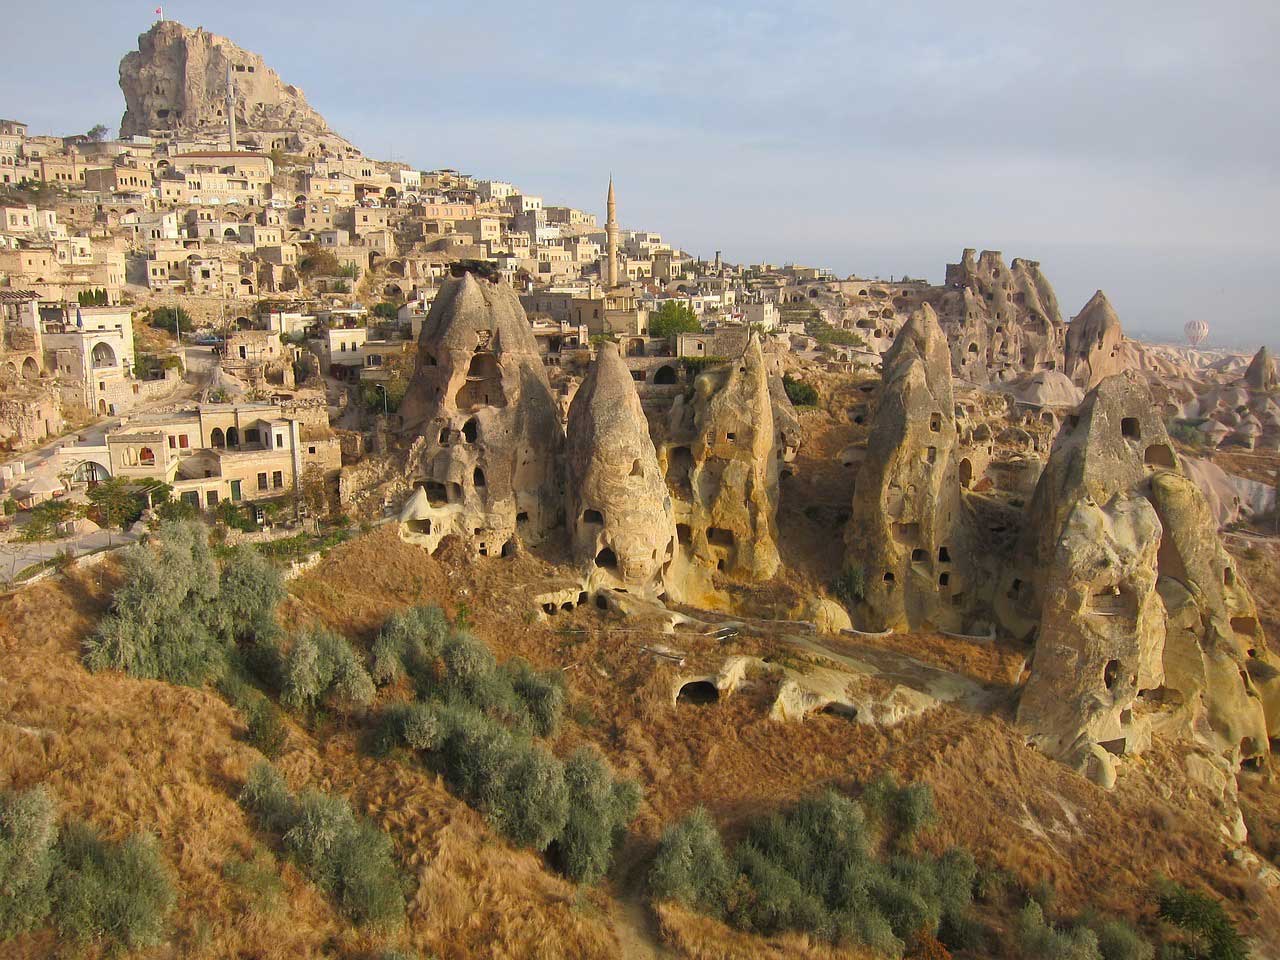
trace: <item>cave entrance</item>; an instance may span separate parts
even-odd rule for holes
[[[713,682],[706,680],[689,681],[681,686],[677,695],[677,703],[691,704],[702,706],[709,705],[719,701],[719,691]]]

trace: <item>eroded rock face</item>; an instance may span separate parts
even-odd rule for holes
[[[557,406],[524,311],[509,283],[496,284],[467,273],[445,281],[421,330],[415,373],[399,410],[403,432],[414,437],[407,464],[408,476],[415,489],[401,513],[401,536],[433,551],[445,535],[459,535],[482,555],[495,555],[509,546],[517,533],[525,542],[537,542],[563,520],[561,457],[564,439]]]
[[[226,129],[225,103],[227,70],[230,65],[237,93],[237,123],[241,132],[294,132],[297,140],[290,149],[303,145],[301,140],[325,142],[332,153],[357,152],[353,146],[331,130],[323,117],[308,104],[300,88],[283,82],[259,55],[242,49],[228,39],[199,29],[192,30],[175,21],[162,19],[139,37],[138,50],[128,53],[119,64],[119,80],[127,105],[120,126],[120,136],[148,135],[151,130],[174,130],[211,135]]]
[[[1102,782],[1111,780],[1106,754],[1123,754],[1139,746],[1146,733],[1134,707],[1139,691],[1157,688],[1163,683],[1164,615],[1157,585],[1156,557],[1162,525],[1150,503],[1142,497],[1120,494],[1104,506],[1087,497],[1077,501],[1069,514],[1044,577],[1042,619],[1028,681],[1018,708],[1017,719],[1040,749]]]
[[[1035,657],[1018,717],[1041,746],[1107,785],[1114,775],[1112,756],[1140,749],[1148,729],[1197,740],[1234,765],[1244,761],[1265,762],[1280,713],[1280,674],[1267,653],[1252,597],[1217,535],[1216,517],[1195,481],[1182,473],[1148,389],[1129,374],[1108,377],[1087,395],[1077,414],[1063,426],[1029,508],[1024,549],[1034,568],[1004,582],[1006,626],[1038,626]],[[1118,680],[1097,690],[1097,660],[1118,660]],[[1152,649],[1159,661],[1159,670],[1150,662]]]
[[[984,251],[978,256],[973,249],[965,249],[959,263],[947,265],[945,291],[930,299],[950,340],[952,365],[956,375],[978,384],[1011,379],[1022,373],[1061,368],[1063,342],[1063,325],[1055,292],[1036,261],[1016,258],[1006,267],[1000,251]]]
[[[754,580],[771,579],[779,566],[775,525],[779,470],[786,451],[778,442],[768,375],[758,338],[752,336],[741,359],[703,372],[695,380],[692,399],[677,398],[670,413],[667,435],[660,457],[671,494],[678,535],[676,554],[665,580],[672,596],[691,597],[701,590],[694,583],[698,570],[719,572]]]
[[[1125,360],[1121,348],[1124,339],[1119,319],[1103,292],[1099,289],[1067,327],[1064,371],[1080,389],[1090,390],[1104,379],[1125,370]]]
[[[662,569],[674,552],[675,531],[672,505],[633,380],[614,343],[601,343],[594,366],[575,394],[568,413],[566,452],[566,513],[575,561],[588,571],[590,582],[651,591],[659,585]]]
[[[1252,359],[1245,373],[1244,379],[1250,389],[1260,391],[1271,391],[1277,387],[1277,375],[1274,361],[1271,357],[1267,346],[1262,346]]]
[[[883,361],[883,387],[872,420],[867,452],[857,477],[850,521],[846,531],[847,562],[864,570],[863,628],[872,630],[914,628],[927,623],[944,630],[963,630],[970,601],[969,545],[962,512],[957,451],[958,444],[948,342],[927,304],[910,318]]]
[[[1215,749],[1242,761],[1267,756],[1269,735],[1280,731],[1278,672],[1267,652],[1253,599],[1236,566],[1216,535],[1215,520],[1206,500],[1193,480],[1172,472],[1160,472],[1151,478],[1151,497],[1165,530],[1160,546],[1160,590],[1170,621],[1165,653],[1168,677],[1166,686],[1177,693],[1176,699],[1188,708],[1187,728]]]

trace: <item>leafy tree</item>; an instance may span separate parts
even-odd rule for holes
[[[292,709],[310,709],[327,699],[344,706],[367,706],[374,700],[375,688],[360,656],[345,638],[328,630],[317,630],[303,634],[296,639],[285,661],[285,681],[280,700]]]
[[[398,316],[398,308],[394,303],[386,302],[380,302],[373,307],[371,311],[374,317],[384,320],[395,320]]]
[[[1180,929],[1185,937],[1182,955],[1191,960],[1246,960],[1248,952],[1244,943],[1221,904],[1208,896],[1171,882],[1163,882],[1157,885],[1157,905],[1160,918]]]
[[[603,756],[595,748],[585,746],[578,749],[565,764],[564,779],[568,792],[567,818],[557,841],[562,868],[568,877],[578,883],[594,884],[605,875],[611,862],[613,850],[620,836],[636,814],[641,798],[639,787],[633,781],[616,781]]]
[[[91,504],[96,521],[101,526],[123,529],[139,519],[145,507],[145,501],[132,483],[122,478],[116,477],[99,483],[88,491],[87,496]]]
[[[674,300],[667,300],[649,319],[649,336],[657,338],[668,337],[681,333],[700,333],[701,325],[694,311],[687,304]]]
[[[718,915],[723,911],[735,873],[726,854],[718,829],[705,808],[699,807],[678,823],[663,832],[650,874],[650,888],[657,899],[670,899],[707,914]]]
[[[38,503],[30,512],[30,517],[21,537],[26,541],[48,540],[55,537],[58,525],[79,516],[79,510],[75,505],[65,500],[53,499]]]
[[[150,323],[153,327],[173,333],[177,332],[186,333],[193,329],[192,319],[187,311],[181,307],[162,306],[152,312]]]
[[[106,139],[109,129],[106,125],[99,123],[90,128],[85,135],[90,142],[101,143]]]

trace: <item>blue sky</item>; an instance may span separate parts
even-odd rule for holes
[[[222,1],[165,3],[165,16],[219,33],[260,54],[341,132],[372,156],[508,179],[549,200],[602,211],[607,175],[616,175],[623,227],[654,230],[693,253],[737,260],[823,264],[843,273],[940,277],[965,245],[1041,260],[1069,319],[1099,286],[1108,293],[1128,330],[1172,334],[1193,317],[1208,320],[1220,344],[1280,340],[1267,281],[1280,267],[1276,228],[1280,197],[1274,164],[1280,140],[1280,6],[1274,0],[954,3],[773,2],[600,4],[565,1],[469,5],[398,2],[275,4]],[[124,104],[116,82],[118,62],[153,19],[154,3],[68,0],[4,13],[11,35],[0,83],[0,114],[26,120],[37,131],[68,133],[119,120]]]

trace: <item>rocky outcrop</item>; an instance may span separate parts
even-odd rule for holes
[[[1206,500],[1192,479],[1172,472],[1160,472],[1151,478],[1151,497],[1164,529],[1159,556],[1160,590],[1170,623],[1164,657],[1168,668],[1166,686],[1186,708],[1186,728],[1215,749],[1243,762],[1268,755],[1269,731],[1280,732],[1280,676],[1267,652],[1254,601],[1233,561],[1214,532],[1215,522]]]
[[[587,571],[590,583],[650,591],[659,585],[663,567],[673,556],[675,536],[672,505],[633,379],[615,344],[601,343],[595,363],[573,398],[568,415],[566,451],[566,516],[575,562]]]
[[[310,106],[299,87],[284,83],[259,55],[244,50],[231,41],[200,28],[192,30],[173,20],[160,20],[139,37],[138,49],[127,54],[120,63],[119,80],[127,106],[120,124],[120,136],[147,135],[154,130],[178,131],[190,136],[225,136],[228,66],[235,83],[238,132],[260,150],[282,145],[292,152],[309,152],[314,145],[321,154],[357,154],[355,147],[331,130],[323,117]]]
[[[1182,473],[1150,394],[1134,375],[1118,375],[1102,380],[1062,428],[1028,510],[1024,548],[1031,569],[1012,572],[1002,585],[1003,619],[1010,630],[1038,628],[1035,654],[1018,716],[1037,744],[1107,784],[1112,780],[1113,762],[1103,754],[1120,755],[1140,749],[1149,730],[1196,739],[1231,763],[1265,762],[1280,713],[1280,674],[1267,654],[1252,597],[1218,537],[1216,517],[1195,481]],[[1116,663],[1109,680],[1105,670],[1099,688],[1098,660]]]
[[[1112,756],[1136,749],[1149,733],[1134,706],[1140,691],[1158,688],[1163,681],[1164,616],[1157,589],[1156,553],[1162,531],[1156,512],[1145,498],[1120,494],[1104,506],[1087,497],[1074,503],[1044,576],[1042,618],[1030,675],[1018,707],[1017,720],[1040,749],[1109,787],[1115,781]]]
[[[1266,392],[1274,390],[1277,385],[1277,377],[1275,363],[1269,352],[1268,348],[1264,345],[1258,351],[1252,359],[1244,375],[1244,380],[1251,390]]]
[[[1121,352],[1123,335],[1119,319],[1103,292],[1099,289],[1067,327],[1064,363],[1064,372],[1080,389],[1090,390],[1107,377],[1123,371],[1125,360]]]
[[[955,375],[978,384],[1012,379],[1022,373],[1061,368],[1063,325],[1055,292],[1036,261],[1016,258],[1006,267],[1000,251],[984,251],[978,256],[973,249],[965,249],[959,263],[947,265],[945,288],[933,288],[928,296],[950,341],[952,365]]]
[[[399,410],[402,433],[413,439],[406,467],[414,491],[401,513],[401,535],[432,550],[450,533],[461,537],[483,556],[514,548],[514,537],[536,543],[561,522],[564,502],[561,469],[563,438],[558,409],[527,318],[513,289],[505,282],[495,284],[466,271],[444,282],[422,327],[414,375]]]
[[[694,381],[692,398],[678,397],[672,407],[660,458],[672,497],[679,544],[665,583],[674,597],[693,598],[708,589],[699,571],[718,571],[728,575],[755,580],[771,579],[779,565],[775,524],[780,466],[786,451],[779,445],[767,370],[758,339],[753,335],[740,359],[702,372]]]
[[[940,629],[959,631],[965,627],[973,586],[958,474],[957,435],[949,348],[932,309],[927,304],[912,316],[883,360],[883,387],[872,419],[867,454],[858,474],[846,538],[848,566],[862,569],[865,588],[859,616],[863,629],[915,628],[928,623]]]

